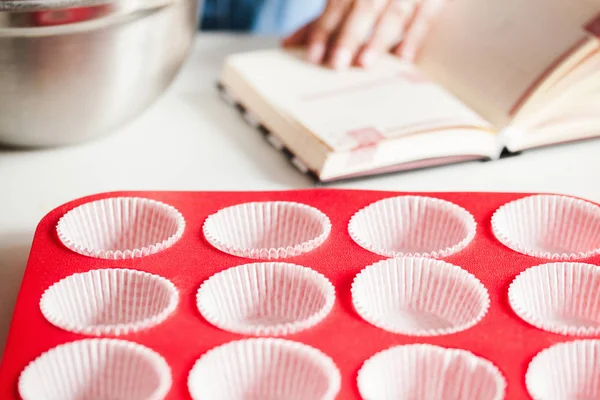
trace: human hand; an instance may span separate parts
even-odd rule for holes
[[[301,28],[284,40],[283,45],[287,47],[307,46],[309,61],[318,64],[326,64],[338,70],[352,65],[365,67],[373,63],[381,55],[390,51],[399,56],[410,61],[414,60],[431,24],[442,8],[446,0],[329,0],[322,15]]]

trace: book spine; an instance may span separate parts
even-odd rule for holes
[[[238,111],[247,124],[260,133],[267,142],[275,149],[285,156],[291,164],[300,172],[316,182],[320,182],[318,174],[312,170],[300,159],[276,136],[253,114],[240,102],[232,96],[225,86],[221,83],[217,81],[217,89],[224,100]]]
[[[521,153],[521,151],[510,151],[507,147],[503,147],[503,148],[498,158],[500,159],[504,159],[519,156]]]

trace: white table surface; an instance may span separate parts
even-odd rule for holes
[[[169,91],[143,115],[119,131],[94,142],[67,148],[35,151],[17,151],[0,148],[0,345],[3,349],[15,301],[37,223],[50,210],[75,198],[100,192],[119,190],[267,190],[309,188],[314,184],[294,169],[282,155],[274,150],[228,106],[217,95],[214,85],[223,57],[228,53],[277,45],[276,39],[230,35],[200,34],[189,60]],[[552,192],[576,195],[600,202],[600,140],[579,143],[525,153],[517,157],[486,163],[476,162],[336,184],[331,187],[411,191],[483,191]]]

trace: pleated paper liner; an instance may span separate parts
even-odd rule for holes
[[[415,257],[405,257],[383,260],[365,268],[356,276],[352,284],[352,301],[357,312],[364,320],[381,329],[394,333],[415,336],[430,336],[445,335],[466,330],[475,325],[486,315],[490,305],[490,299],[486,288],[476,277],[463,269],[440,260]]]
[[[215,274],[202,284],[197,294],[197,305],[200,312],[208,322],[224,330],[241,334],[262,335],[285,335],[299,332],[312,327],[324,319],[331,310],[335,301],[335,289],[326,277],[312,269],[297,265],[279,262],[267,262],[242,265]]]
[[[412,344],[395,346],[377,353],[366,361],[359,371],[357,381],[360,394],[364,400],[395,400],[399,399],[424,400],[503,400],[506,388],[506,381],[499,369],[492,363],[465,350],[445,348],[428,344]]]
[[[58,327],[72,332],[93,335],[120,335],[135,332],[152,327],[161,323],[175,310],[179,300],[179,293],[173,283],[163,277],[145,272],[128,269],[101,269],[71,275],[52,285],[43,294],[40,303],[41,312],[49,322]]]
[[[225,208],[208,217],[203,227],[204,234],[208,242],[216,248],[226,253],[241,257],[257,259],[280,259],[295,256],[312,251],[321,245],[327,238],[331,230],[331,224],[329,219],[325,214],[313,207],[295,202],[274,201],[272,202],[257,202],[245,203]]]
[[[581,336],[600,335],[600,266],[571,262],[544,264],[532,267],[519,274],[511,284],[509,290],[509,297],[510,305],[518,316],[533,326],[546,331],[567,335]]]
[[[492,217],[492,226],[494,234],[499,241],[512,250],[531,256],[554,260],[575,260],[587,258],[600,254],[600,207],[584,200],[560,195],[534,195],[513,201],[499,208]]]
[[[587,348],[565,358],[531,362],[535,355],[561,341],[600,338],[600,254],[585,260],[550,261],[514,251],[500,242],[492,229],[492,215],[519,201],[539,197],[513,193],[463,193],[411,194],[369,191],[306,190],[281,193],[252,192],[218,193],[125,192],[92,196],[61,205],[39,222],[15,312],[0,373],[1,398],[14,398],[22,388],[28,399],[151,399],[162,380],[153,371],[158,364],[118,348],[120,367],[101,348],[108,339],[143,346],[168,363],[174,377],[169,389],[156,397],[166,399],[364,399],[451,400],[489,399],[500,388],[506,399],[529,399],[528,391],[539,394],[533,398],[567,399],[599,398],[596,350]],[[129,206],[146,196],[181,212],[187,233],[158,255],[115,262],[125,256],[111,244],[103,247],[122,254],[101,259],[74,254],[55,235],[75,215],[85,215],[91,222],[85,227],[101,227],[84,240],[99,243],[98,231],[125,244],[135,242],[127,235],[141,229],[147,235],[151,228],[111,229],[95,212],[74,212],[106,200],[103,213],[137,226]],[[547,231],[569,222],[562,244],[569,248],[581,229],[591,244],[595,239],[593,210],[590,219],[575,212],[566,218],[544,214]],[[202,229],[212,227],[211,233],[224,226],[247,241],[240,251],[219,251]],[[299,243],[313,243],[313,248],[283,243],[282,225],[311,235],[295,234]],[[356,226],[382,246],[376,252],[357,246]],[[406,345],[421,348],[405,356],[383,357],[384,352]],[[75,339],[99,339],[98,344],[68,349]],[[383,209],[380,218],[359,220],[367,211]],[[395,226],[379,235],[370,228],[386,226],[386,221]],[[442,362],[424,362],[423,352]],[[531,242],[547,245],[546,235]],[[441,346],[437,351],[422,349],[431,345]],[[130,259],[143,254],[129,250]],[[597,208],[584,202],[586,212]],[[404,240],[406,231],[417,240]],[[454,349],[472,353],[455,355]]]
[[[161,356],[147,347],[127,341],[115,339],[99,339],[95,338],[82,340],[60,345],[44,353],[28,365],[21,373],[18,384],[18,391],[23,400],[85,400],[92,399],[163,400],[172,385],[171,368]]]
[[[185,221],[180,212],[173,207],[164,203],[149,199],[132,197],[116,197],[86,203],[66,213],[58,222],[57,231],[60,240],[69,249],[80,254],[92,257],[106,259],[127,259],[141,257],[159,252],[171,246],[179,240],[185,230]]]
[[[197,360],[188,377],[189,391],[193,400],[334,400],[341,388],[341,375],[333,360],[321,351],[305,344],[277,338],[254,338],[230,342],[211,350]]]
[[[464,249],[472,240],[476,232],[476,224],[472,215],[466,210],[459,206],[447,201],[435,198],[422,196],[398,196],[377,201],[360,210],[351,218],[348,228],[351,238],[362,247],[372,252],[386,257],[415,256],[438,258],[447,257]]]
[[[600,399],[600,340],[592,339],[583,339],[555,344],[539,352],[533,359],[529,365],[526,374],[526,387],[533,400],[595,400]]]

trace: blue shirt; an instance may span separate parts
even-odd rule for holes
[[[203,0],[201,23],[200,29],[208,31],[219,31],[250,32],[260,34],[288,34],[320,15],[325,5],[325,0]]]

